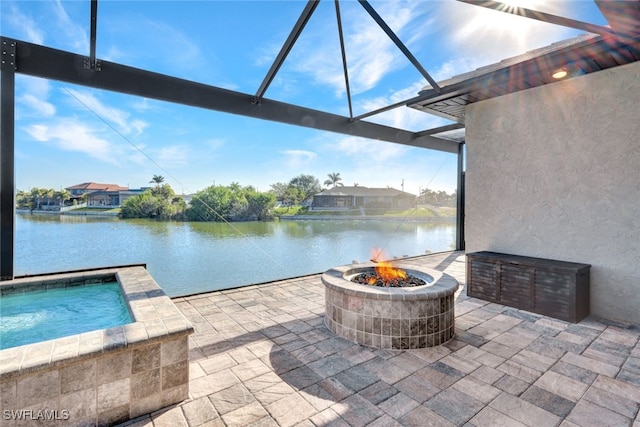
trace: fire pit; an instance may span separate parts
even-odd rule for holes
[[[377,263],[369,262],[337,267],[326,271],[322,276],[322,281],[325,286],[325,323],[329,330],[340,336],[363,345],[388,349],[410,349],[430,347],[446,343],[454,337],[454,295],[459,286],[458,282],[452,277],[439,271],[425,268],[417,268],[408,264],[399,263],[394,265],[410,277],[424,281],[425,285],[408,285],[404,283],[386,286],[383,278],[370,285],[352,282],[353,278],[359,276],[375,276]]]

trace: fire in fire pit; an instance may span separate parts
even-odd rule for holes
[[[422,286],[426,284],[424,280],[409,274],[405,271],[392,265],[389,261],[386,261],[382,258],[387,258],[383,253],[382,249],[372,249],[372,257],[371,261],[376,264],[373,270],[364,272],[353,277],[351,281],[355,283],[366,285],[382,287],[407,287]]]
[[[392,266],[390,262],[384,261],[379,261],[376,265],[373,271],[365,272],[354,276],[351,280],[352,282],[366,285],[384,287],[405,287],[422,286],[426,284],[424,280],[408,274],[403,270]]]

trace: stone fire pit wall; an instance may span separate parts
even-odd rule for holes
[[[389,288],[363,285],[351,282],[350,278],[356,275],[373,269],[374,263],[364,263],[333,268],[322,275],[322,281],[325,286],[325,323],[329,330],[340,336],[363,345],[387,349],[412,349],[436,346],[447,342],[454,337],[454,305],[455,293],[460,285],[453,277],[433,269],[404,267],[400,264],[394,265],[404,269],[407,273],[424,279],[431,282],[424,286],[400,288]]]

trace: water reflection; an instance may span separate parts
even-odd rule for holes
[[[232,223],[216,222],[188,222],[188,227],[195,232],[200,233],[206,236],[214,238],[239,237],[250,236],[266,236],[274,234],[274,222],[251,221],[253,222],[236,222]]]
[[[372,248],[383,248],[389,256],[420,255],[428,250],[434,252],[450,250],[455,238],[455,225],[448,223],[418,222],[333,220],[253,222],[227,224],[223,223],[169,222],[149,220],[120,220],[106,217],[41,215],[18,215],[16,225],[16,275],[145,262],[150,273],[163,289],[172,296],[239,286],[320,272],[332,267],[350,263],[354,260],[364,261],[370,258]]]
[[[18,212],[16,217],[28,218],[30,222],[57,223],[61,222],[66,223],[85,223],[95,221],[103,222],[108,221],[118,221],[117,217],[82,215],[62,215],[55,213],[50,214],[42,213],[38,213]]]

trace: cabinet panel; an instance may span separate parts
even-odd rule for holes
[[[534,269],[526,268],[509,264],[502,264],[500,271],[500,301],[502,304],[517,308],[529,310],[533,308],[532,300],[531,296],[533,283]]]
[[[561,272],[537,270],[535,280],[535,288],[534,305],[537,312],[546,315],[558,317],[565,317],[560,314],[570,312],[572,308],[571,303],[571,288],[575,282],[571,276],[568,272]]]
[[[498,289],[495,285],[498,277],[497,274],[497,267],[494,263],[484,262],[479,260],[471,262],[470,269],[470,277],[471,275],[473,285],[468,290],[475,296],[482,299],[486,299],[494,302],[498,297],[497,293]]]
[[[568,321],[577,322],[590,314],[589,276],[590,265],[570,262],[490,252],[467,253],[467,295],[478,298]]]

